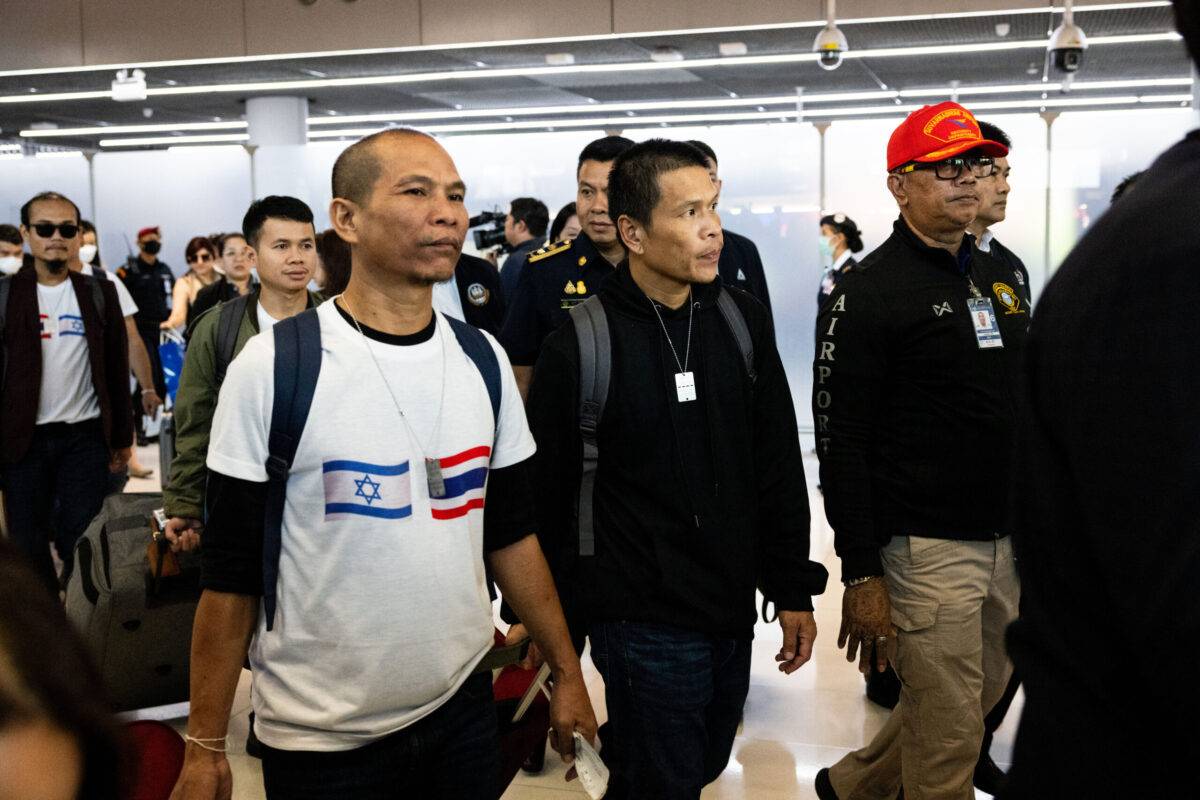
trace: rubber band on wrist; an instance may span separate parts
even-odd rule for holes
[[[194,743],[199,747],[211,752],[224,753],[227,751],[226,745],[227,737],[213,738],[197,738],[186,734],[183,736],[185,743]],[[215,747],[208,743],[221,743],[221,747]]]

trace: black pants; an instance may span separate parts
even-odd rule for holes
[[[609,720],[603,743],[611,776],[607,797],[611,800],[696,800],[704,786],[718,778],[728,763],[749,687],[751,641],[727,639],[666,626],[644,623],[614,622],[594,624],[590,630],[592,660],[603,677]]]
[[[155,391],[161,399],[166,397],[165,377],[159,352],[160,331],[157,327],[151,328],[138,327],[138,332],[148,354]],[[135,429],[140,443],[145,438],[142,401],[142,388],[139,384],[133,393],[133,417]]]
[[[262,765],[266,794],[269,800],[326,800],[330,798],[352,798],[361,800],[493,800],[499,796],[499,746],[490,672],[471,676],[452,698],[431,714],[408,727],[361,748],[334,752],[284,751],[263,745]]]
[[[60,559],[64,562],[64,576],[69,575],[73,560],[73,546],[100,510],[108,485],[110,459],[100,419],[75,424],[53,423],[36,427],[29,450],[18,463],[3,468],[3,477],[10,535],[15,547],[28,557],[49,589],[57,595],[59,586],[49,549],[51,533]]]

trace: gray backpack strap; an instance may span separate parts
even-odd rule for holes
[[[754,352],[752,339],[744,317],[733,298],[727,289],[722,286],[718,298],[718,307],[727,325],[734,337],[743,359],[746,371],[752,385],[756,382],[757,375],[754,363]]]
[[[599,296],[594,295],[586,301],[572,308],[570,314],[578,338],[580,363],[580,388],[579,427],[583,443],[583,463],[577,517],[579,536],[579,556],[595,556],[595,541],[593,511],[595,476],[598,459],[597,431],[607,398],[611,369],[611,338],[606,315]]]

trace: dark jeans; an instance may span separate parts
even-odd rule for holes
[[[751,641],[720,638],[667,626],[643,623],[619,622],[594,624],[590,629],[592,659],[604,679],[609,725],[603,744],[612,775],[607,800],[630,798],[698,798],[703,787],[717,778],[727,765],[749,687]]]
[[[397,800],[404,797],[416,800],[493,800],[498,797],[499,756],[497,726],[490,672],[471,676],[460,690],[438,710],[408,727],[368,745],[353,750],[334,752],[284,751],[263,745],[262,764],[266,796],[272,800],[323,800],[330,798],[353,798],[357,800]]]
[[[100,510],[108,485],[110,458],[100,419],[75,424],[53,423],[36,427],[29,450],[18,463],[3,468],[3,479],[11,539],[15,547],[28,557],[46,585],[57,595],[59,586],[49,549],[49,543],[52,532],[57,553],[64,564],[64,577],[70,574],[75,543]]]

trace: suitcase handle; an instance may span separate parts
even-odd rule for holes
[[[93,581],[92,572],[92,562],[93,554],[90,540],[81,537],[76,548],[77,571],[80,577],[81,588],[85,597],[90,604],[95,605],[99,598],[99,592]]]

